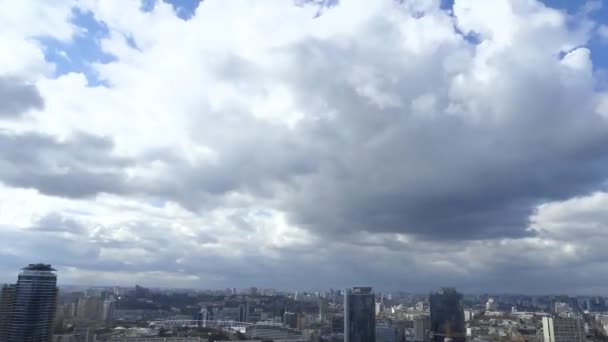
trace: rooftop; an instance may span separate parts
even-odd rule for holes
[[[348,291],[351,293],[356,294],[371,294],[373,290],[372,287],[354,287]]]
[[[30,264],[26,267],[22,268],[22,270],[33,271],[57,271],[50,266],[52,265],[46,264],[38,263],[36,264]]]

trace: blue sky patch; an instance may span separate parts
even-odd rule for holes
[[[83,31],[77,34],[73,37],[72,41],[64,42],[48,37],[39,37],[35,38],[44,46],[45,59],[50,62],[54,63],[56,67],[55,74],[56,77],[72,72],[83,73],[86,77],[90,86],[107,85],[103,80],[100,79],[90,64],[95,63],[108,63],[116,59],[114,57],[101,51],[99,44],[100,40],[108,36],[109,30],[105,24],[96,20],[92,13],[73,9],[72,22]]]
[[[194,16],[199,5],[202,0],[163,0],[163,2],[168,3],[172,5],[178,17],[184,20],[188,20]],[[145,11],[151,11],[154,9],[155,5],[158,0],[141,0],[141,9]]]

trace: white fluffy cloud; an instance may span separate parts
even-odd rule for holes
[[[564,272],[584,273],[605,263],[603,227],[608,221],[602,206],[606,196],[601,190],[606,177],[608,125],[604,105],[607,94],[599,91],[587,43],[595,26],[587,19],[571,26],[565,14],[535,1],[456,0],[452,13],[440,9],[438,1],[343,1],[331,8],[274,0],[261,2],[206,0],[188,22],[177,17],[172,6],[158,1],[152,11],[143,12],[138,1],[31,2],[3,2],[0,20],[9,24],[0,36],[0,44],[17,52],[0,60],[0,94],[20,94],[10,107],[0,103],[0,235],[1,241],[18,240],[17,244],[0,244],[3,280],[10,280],[19,265],[40,260],[58,265],[65,282],[87,282],[94,273],[100,282],[138,283],[191,286],[318,286],[321,278],[331,287],[366,282],[385,288],[429,289],[449,282],[469,290],[596,291],[606,279],[599,277],[559,278]],[[41,36],[68,43],[88,32],[72,20],[80,13],[89,13],[109,31],[97,41],[99,49],[113,58],[110,62],[89,61],[101,85],[90,85],[85,74],[75,72],[52,76],[56,61],[44,59],[48,47],[36,38]]]

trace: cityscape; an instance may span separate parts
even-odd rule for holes
[[[452,288],[444,288],[425,294],[375,292],[371,287],[357,287],[311,292],[296,292],[253,287],[243,289],[229,288],[219,290],[146,288],[138,285],[131,287],[106,286],[57,288],[58,271],[48,264],[30,264],[20,270],[16,284],[4,284],[0,299],[0,341],[7,342],[47,341],[52,342],[76,342],[111,341],[115,342],[156,341],[211,342],[248,340],[274,342],[477,342],[496,341],[539,342],[571,342],[608,341],[608,299],[600,296],[584,296],[550,295],[536,296],[509,294],[495,295],[485,294],[465,295]]]

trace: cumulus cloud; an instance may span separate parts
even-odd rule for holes
[[[105,45],[108,51],[129,60],[99,66],[99,72],[118,89],[127,89],[147,78],[152,83],[176,82],[179,94],[165,87],[152,90],[166,97],[180,97],[188,106],[176,104],[194,125],[189,130],[190,139],[211,152],[199,162],[174,164],[164,191],[157,192],[193,210],[202,210],[217,198],[243,192],[287,212],[292,221],[320,234],[365,231],[409,233],[432,239],[468,239],[525,236],[528,216],[537,200],[564,198],[587,191],[603,181],[606,127],[604,119],[595,115],[592,71],[587,48],[572,49],[586,43],[590,28],[568,29],[565,14],[538,3],[502,1],[500,14],[473,1],[458,1],[454,8],[455,19],[439,9],[436,3],[397,3],[386,1],[363,14],[356,12],[361,4],[342,4],[315,20],[315,28],[310,28],[310,14],[282,5],[263,13],[267,21],[275,21],[288,12],[297,25],[284,33],[270,34],[273,28],[248,21],[236,24],[250,9],[245,4],[224,8],[213,2],[200,6],[198,15],[186,23],[173,18],[157,36],[180,30],[182,41],[154,39],[152,32],[119,20],[114,25],[129,31],[143,51],[120,48],[120,38],[110,37]],[[182,50],[179,60],[167,68],[170,75],[126,68],[131,63],[149,65],[165,51]],[[221,42],[210,40],[210,28],[222,15],[238,32],[227,32]],[[184,47],[192,34],[207,42],[204,53],[195,47]],[[341,18],[352,18],[348,33],[334,27]],[[141,22],[157,20],[164,12],[136,15]],[[258,41],[256,45],[236,46],[245,34]],[[483,42],[473,42],[454,29],[455,24],[466,34],[475,33]],[[204,84],[187,76],[194,71]],[[190,65],[186,70],[175,69],[176,65]],[[102,12],[101,20],[113,21]],[[426,15],[417,16],[420,5]]]
[[[104,85],[90,86],[83,74],[71,73],[50,77],[47,68],[53,64],[39,58],[45,47],[27,45],[30,63],[12,67],[29,80],[22,88],[38,96],[39,103],[22,100],[10,112],[13,117],[34,108],[26,121],[5,123],[0,136],[0,182],[25,206],[15,207],[0,203],[0,230],[35,246],[38,232],[51,241],[40,252],[61,265],[74,282],[93,272],[127,282],[129,273],[163,283],[162,279],[183,279],[182,284],[226,285],[311,286],[309,274],[318,274],[332,287],[369,280],[395,289],[405,284],[421,290],[450,283],[472,290],[495,289],[542,291],[540,279],[555,279],[555,289],[595,290],[601,283],[587,276],[560,282],[562,272],[601,266],[605,257],[598,247],[604,238],[589,246],[578,230],[598,235],[606,221],[598,200],[608,172],[608,126],[603,104],[608,95],[598,88],[588,44],[595,26],[584,14],[574,19],[537,1],[508,1],[456,0],[452,12],[441,9],[439,1],[365,1],[296,3],[281,0],[261,2],[207,0],[186,21],[179,18],[171,5],[159,2],[147,13],[136,3],[90,0],[78,4],[80,10],[106,25],[109,33],[99,40],[99,51],[114,57],[110,62],[89,64]],[[69,40],[74,33],[87,31],[71,22],[72,7],[42,9],[46,16],[63,23],[56,39]],[[92,252],[87,255],[76,249],[67,254],[49,248],[57,244],[69,244],[76,235]],[[16,22],[11,31],[23,38],[48,34],[42,25],[36,33]],[[18,249],[11,249],[6,257],[23,262]],[[394,270],[405,268],[417,273],[415,280]],[[24,22],[41,14],[22,9]],[[511,280],[514,271],[529,281]],[[80,256],[77,264],[68,256]]]
[[[112,142],[105,138],[94,136],[84,133],[78,134],[65,141],[60,141],[51,136],[32,132],[18,134],[2,131],[0,135],[0,181],[11,186],[36,189],[44,193],[60,196],[77,197],[94,195],[100,192],[125,192],[127,177],[123,169],[130,163],[127,159],[112,156]]]

